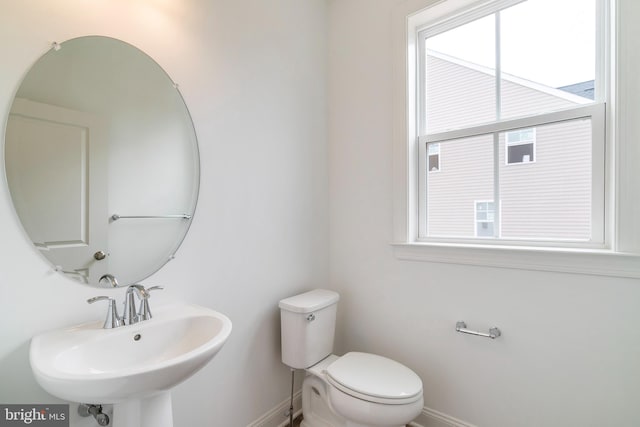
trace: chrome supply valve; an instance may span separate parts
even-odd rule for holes
[[[100,427],[101,426],[108,426],[110,422],[110,418],[107,414],[103,413],[102,405],[86,404],[83,403],[78,406],[78,415],[82,417],[86,417],[93,416]]]
[[[92,304],[98,301],[106,300],[109,301],[109,305],[106,318],[104,323],[103,328],[107,329],[116,328],[124,324],[117,311],[117,308],[114,299],[107,296],[97,296],[87,300],[87,303]]]

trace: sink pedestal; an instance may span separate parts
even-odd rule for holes
[[[173,422],[171,396],[170,392],[166,391],[149,397],[138,399],[131,399],[127,402],[119,403],[113,405],[113,421],[112,425],[115,427],[173,427]]]

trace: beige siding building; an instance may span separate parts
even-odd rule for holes
[[[554,124],[500,133],[498,137],[498,168],[500,203],[494,204],[494,138],[492,134],[431,144],[428,148],[427,199],[427,232],[429,237],[499,237],[509,239],[546,239],[589,240],[591,228],[591,120],[574,120]],[[490,122],[496,120],[495,73],[491,70],[431,51],[427,57],[427,122],[428,134]],[[557,110],[591,102],[591,100],[568,92],[503,74],[501,86],[501,118],[511,118],[528,114]]]

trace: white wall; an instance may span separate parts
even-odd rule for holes
[[[637,403],[640,399],[640,284],[638,280],[396,260],[392,250],[392,204],[393,70],[394,8],[405,1],[391,0],[342,0],[329,2],[329,71],[330,261],[332,286],[341,292],[339,344],[340,351],[359,350],[375,352],[395,358],[416,370],[423,380],[426,407],[482,427],[640,426]],[[624,34],[621,80],[633,79],[638,69],[637,46],[639,5],[630,0],[621,0]],[[455,333],[455,322],[464,319],[471,329],[487,330],[496,324],[504,335],[495,341]],[[627,91],[624,117],[637,117],[639,91],[636,78],[632,93]],[[625,123],[625,138],[639,139],[640,130]]]
[[[0,19],[0,117],[6,118],[14,94],[26,70],[52,43],[84,35],[106,35],[129,42],[149,54],[178,82],[194,121],[200,145],[202,179],[199,202],[192,227],[175,260],[146,282],[166,286],[165,292],[153,295],[154,306],[175,300],[200,303],[229,315],[235,327],[225,347],[204,370],[174,390],[175,426],[245,426],[289,396],[289,371],[280,363],[278,299],[328,282],[328,192],[326,126],[326,3],[322,0],[194,0],[189,2],[161,0],[115,0],[15,1],[2,0]],[[27,403],[56,401],[36,385],[28,364],[29,337],[38,332],[104,316],[104,308],[86,305],[85,299],[105,292],[121,298],[123,290],[101,291],[73,283],[51,272],[48,264],[29,245],[11,205],[5,182],[0,187],[0,392],[0,403]],[[90,425],[83,421],[74,421],[72,425]]]

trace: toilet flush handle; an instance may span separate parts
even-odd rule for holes
[[[306,318],[306,320],[310,322],[315,320],[315,318],[316,318],[314,313],[310,313]]]

